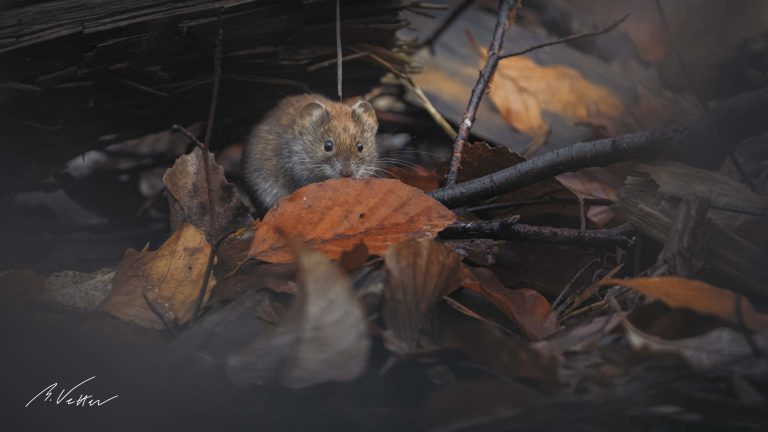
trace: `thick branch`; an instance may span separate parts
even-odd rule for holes
[[[497,20],[487,58],[476,83],[471,93],[470,99],[453,145],[453,152],[446,184],[450,186],[455,184],[458,175],[458,171],[461,161],[463,146],[467,142],[471,128],[474,122],[479,104],[495,71],[500,59],[499,53],[502,47],[504,35],[508,25],[510,13],[518,6],[520,0],[501,0]]]
[[[440,233],[440,238],[453,239],[481,238],[499,240],[525,240],[552,243],[574,243],[598,245],[623,244],[629,243],[630,237],[635,231],[631,224],[625,224],[614,228],[595,230],[582,230],[567,228],[560,228],[544,226],[535,226],[517,223],[513,220],[498,219],[487,221],[459,222],[450,225]]]
[[[465,182],[433,191],[430,195],[447,206],[456,207],[500,195],[562,173],[593,166],[600,166],[630,159],[668,157],[695,166],[709,169],[719,166],[730,148],[746,138],[761,133],[767,126],[764,113],[768,111],[768,87],[751,93],[740,95],[722,104],[712,111],[706,113],[694,122],[680,125],[655,128],[647,131],[577,144],[542,155],[494,173]]]

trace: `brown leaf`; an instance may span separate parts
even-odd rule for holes
[[[544,111],[556,113],[570,121],[600,125],[619,117],[624,109],[622,102],[607,88],[591,83],[577,70],[563,66],[541,66],[529,57],[517,56],[501,60],[490,84],[489,97],[504,118],[512,127],[533,138],[535,142],[544,142],[549,131],[549,126],[541,116]],[[471,38],[476,50],[484,62],[487,55],[486,51]]]
[[[311,247],[321,251],[335,259],[362,240],[370,254],[381,255],[386,251],[389,245],[408,238],[434,238],[439,231],[455,220],[454,214],[442,205],[422,192],[395,180],[370,178],[365,180],[337,179],[308,185],[280,201],[277,206],[269,211],[257,229],[248,256],[265,261],[276,263],[290,262],[292,258],[284,241],[276,231],[279,229],[298,237]]]
[[[755,311],[748,299],[739,294],[713,286],[701,281],[672,276],[653,277],[630,279],[611,279],[601,282],[602,285],[620,285],[635,289],[649,296],[657,298],[671,307],[689,309],[699,313],[716,316],[738,325],[742,322],[749,328],[756,331],[763,331],[768,330],[768,316]]]
[[[255,340],[238,353],[230,356],[227,361],[227,369],[230,379],[237,384],[265,383],[271,381],[278,381],[287,387],[300,388],[331,381],[347,381],[356,379],[363,371],[367,363],[370,345],[367,323],[363,309],[353,290],[349,281],[336,264],[331,261],[322,253],[308,249],[296,240],[290,240],[290,246],[296,258],[300,282],[300,289],[284,320],[268,334]]]
[[[445,245],[430,239],[411,239],[391,246],[385,256],[386,281],[384,292],[384,304],[382,313],[391,335],[389,347],[398,353],[409,352],[422,348],[427,341],[422,336],[429,331],[428,315],[433,303],[459,287],[464,275],[460,261],[461,257]]]
[[[469,277],[463,281],[462,286],[482,295],[495,305],[508,317],[530,338],[536,340],[542,339],[557,331],[557,318],[547,300],[536,291],[524,288],[520,289],[508,289],[497,279],[491,270],[483,268],[469,267],[470,273]]]
[[[146,327],[162,328],[163,324],[147,306],[144,295],[156,304],[161,305],[175,323],[184,324],[193,318],[193,310],[201,288],[211,249],[202,232],[193,226],[186,223],[155,251],[137,251],[128,249],[123,260],[118,265],[112,284],[112,290],[99,306],[99,309]],[[206,300],[216,282],[212,275],[205,296]]]
[[[426,192],[432,191],[436,189],[440,186],[440,181],[441,177],[434,170],[430,170],[417,164],[416,166],[407,168],[392,166],[386,167],[386,171],[389,177],[396,179],[408,185]]]
[[[344,272],[348,273],[361,267],[366,263],[369,256],[368,250],[364,243],[360,241],[351,249],[342,253],[339,259],[339,266]]]
[[[225,179],[223,168],[216,163],[214,156],[209,151],[206,155],[210,172],[207,178],[203,150],[197,147],[194,151],[178,158],[173,166],[164,173],[163,180],[170,194],[172,232],[176,232],[184,223],[190,223],[204,232],[209,243],[214,244],[228,233],[252,222],[248,207],[240,201],[236,187]]]

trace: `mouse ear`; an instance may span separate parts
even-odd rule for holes
[[[312,128],[317,128],[327,123],[330,119],[330,114],[325,106],[318,102],[310,102],[303,106],[298,115],[297,122],[297,126],[299,129]]]
[[[369,102],[361,100],[352,106],[352,118],[359,123],[362,123],[366,125],[371,125],[375,127],[377,125],[377,121],[375,111],[373,107]]]

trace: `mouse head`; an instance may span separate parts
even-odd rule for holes
[[[358,102],[351,107],[338,103],[327,101],[314,101],[302,106],[296,124],[296,133],[303,145],[304,155],[314,175],[313,181],[342,177],[363,178],[372,176],[378,167],[378,153],[375,140],[378,125],[374,109],[370,103],[363,101]]]

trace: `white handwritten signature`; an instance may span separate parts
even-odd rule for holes
[[[53,383],[46,387],[31,399],[24,407],[28,407],[43,394],[46,396],[40,401],[47,402],[54,402],[58,405],[64,403],[68,405],[83,406],[101,406],[118,397],[118,395],[115,395],[104,400],[94,399],[93,395],[82,393],[76,398],[74,396],[70,397],[73,391],[87,382],[96,378],[94,375],[68,390],[65,388],[60,389],[59,396],[52,400],[54,390],[58,385],[58,383]]]

